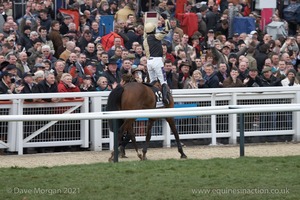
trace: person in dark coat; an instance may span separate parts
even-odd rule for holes
[[[249,73],[246,79],[244,79],[243,83],[244,83],[246,87],[262,87],[263,85],[262,86],[262,81],[258,75],[258,69],[255,67],[251,67],[253,68],[249,68]]]
[[[33,93],[56,93],[58,92],[57,83],[55,81],[55,76],[53,72],[47,71],[45,73],[45,80],[42,81],[36,85],[33,89]],[[44,98],[40,100],[42,100],[48,102],[58,102],[59,100],[58,98],[54,98],[46,99],[48,98]],[[36,101],[41,101],[39,100],[38,100]]]
[[[1,80],[0,81],[0,94],[12,94],[14,91],[15,85],[12,80],[13,74],[11,74],[8,72],[7,71],[3,71],[0,76]]]
[[[114,59],[110,59],[108,63],[107,62],[108,68],[108,70],[104,72],[103,71],[103,76],[107,78],[109,86],[112,88],[114,88],[113,85],[117,83],[117,84],[121,82],[121,74],[118,70],[117,72],[117,61]]]
[[[210,64],[206,64],[205,68],[204,66],[205,75],[203,77],[205,81],[204,86],[204,87],[209,88],[219,88],[219,79],[216,72],[215,73],[213,65],[209,63]]]
[[[259,74],[260,74],[263,68],[265,61],[268,57],[269,44],[268,46],[268,44],[264,44],[260,46],[258,51],[255,52],[254,57],[256,59],[257,63],[257,67]]]
[[[39,14],[40,20],[41,20],[40,22],[41,26],[46,27],[47,31],[49,31],[51,26],[51,21],[52,21],[50,17],[48,15],[47,10],[41,10]]]
[[[281,79],[277,78],[273,75],[271,69],[272,71],[271,67],[266,67],[262,70],[262,74],[260,78],[261,78],[262,83],[262,87],[280,86],[282,86],[281,81]]]
[[[33,88],[36,87],[37,84],[34,82],[33,77],[34,74],[30,73],[31,72],[27,72],[23,74],[22,81],[22,85],[24,86],[22,90],[21,89],[21,93],[28,94],[33,93]],[[33,102],[33,100],[31,99],[25,99],[25,101],[29,102]]]
[[[31,42],[29,35],[30,37],[31,27],[26,25],[25,24],[23,33],[20,38],[20,43],[24,48],[25,46],[26,51],[28,51],[30,47],[31,49],[32,45],[32,40]]]
[[[129,39],[124,45],[127,50],[130,50],[132,46],[132,43],[138,40],[138,36],[135,32],[135,30],[133,26],[132,25],[128,27],[127,26],[127,31],[126,35],[128,38]]]
[[[218,69],[217,73],[216,73],[219,80],[220,87],[222,87],[224,80],[229,77],[227,70],[228,72],[228,67],[226,63],[220,63],[218,67]]]

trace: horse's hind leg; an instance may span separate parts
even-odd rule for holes
[[[129,119],[127,124],[126,125],[126,129],[124,129],[128,131],[127,135],[128,134],[129,134],[131,138],[132,142],[133,145],[137,153],[137,156],[141,159],[142,159],[142,155],[139,153],[138,148],[136,141],[135,134],[133,131],[133,124],[135,120],[136,119]]]
[[[166,118],[167,122],[168,122],[172,132],[173,132],[176,142],[177,143],[178,151],[181,155],[181,158],[186,158],[188,157],[184,154],[183,150],[179,137],[179,135],[176,128],[174,118]]]
[[[146,141],[143,148],[143,158],[141,159],[146,160],[147,160],[146,154],[147,152],[147,148],[149,147],[149,143],[151,138],[151,130],[153,125],[155,121],[154,119],[149,119],[148,122],[146,134]]]

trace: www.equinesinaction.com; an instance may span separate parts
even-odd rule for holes
[[[276,194],[289,194],[290,192],[291,191],[287,188],[212,188],[214,189],[207,188],[203,188],[201,189],[192,189],[192,193],[195,194],[216,194],[220,195],[227,194]]]

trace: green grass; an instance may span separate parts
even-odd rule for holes
[[[285,199],[299,199],[300,195],[300,156],[289,157],[255,158],[248,157],[236,159],[225,159],[195,160],[191,159],[183,160],[139,161],[115,163],[103,163],[88,165],[77,165],[47,168],[45,167],[29,169],[25,168],[4,168],[0,169],[0,199],[24,199],[28,200],[53,199],[61,199],[66,200],[81,199],[85,200],[89,199],[122,200],[167,200],[214,199],[276,199],[280,200]],[[267,189],[270,192],[281,192],[281,194],[266,194]]]

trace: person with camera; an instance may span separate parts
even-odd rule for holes
[[[299,80],[296,77],[296,70],[294,69],[289,69],[286,74],[286,78],[281,81],[282,86],[300,86]]]
[[[25,86],[21,85],[18,85],[15,80],[14,75],[10,73],[7,71],[3,71],[1,74],[0,79],[1,77],[0,86],[0,94],[11,94],[20,92],[23,88]]]

